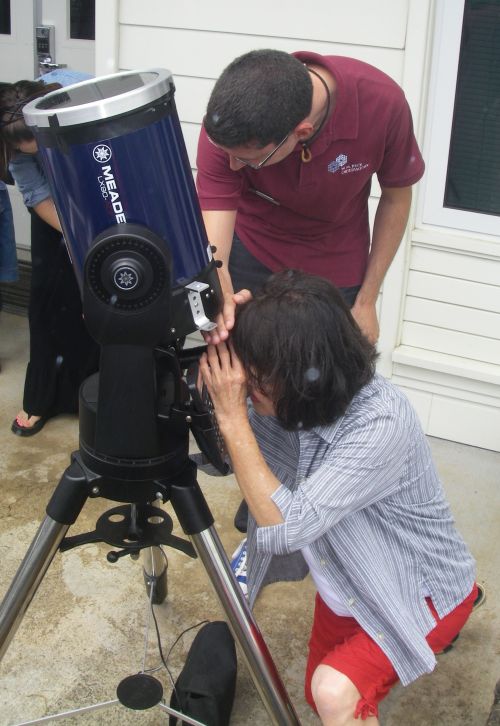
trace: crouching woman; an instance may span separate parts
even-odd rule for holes
[[[401,391],[375,372],[376,349],[363,336],[335,287],[321,278],[291,271],[275,274],[253,300],[241,293],[236,325],[229,344],[210,346],[201,362],[202,376],[213,400],[218,423],[228,449],[236,479],[250,510],[248,533],[248,592],[251,605],[265,581],[295,578],[309,569],[317,590],[305,683],[306,698],[327,726],[343,726],[365,720],[370,726],[378,724],[378,704],[399,680],[405,686],[436,667],[436,654],[451,643],[468,619],[477,592],[474,561],[454,523],[425,438],[413,408]]]

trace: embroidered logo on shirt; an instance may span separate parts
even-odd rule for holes
[[[339,154],[335,160],[329,163],[327,168],[330,173],[335,173],[340,170],[342,175],[348,174],[366,169],[370,164],[362,162],[354,163],[348,163],[348,157],[344,154]]]
[[[347,163],[347,155],[341,153],[336,159],[328,164],[328,171],[332,173],[336,172]]]

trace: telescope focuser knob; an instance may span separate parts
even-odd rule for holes
[[[122,292],[129,292],[141,285],[145,277],[145,270],[143,265],[138,259],[128,258],[121,258],[113,262],[110,266],[109,272],[113,286]]]
[[[217,251],[217,247],[215,245],[211,245],[210,248],[211,252],[214,253]]]

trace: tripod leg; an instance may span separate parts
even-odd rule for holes
[[[142,557],[144,578],[148,595],[151,596],[151,587],[153,591],[152,598],[152,604],[161,604],[166,598],[168,593],[167,574],[167,557],[160,547],[154,546],[142,550]]]
[[[16,574],[7,592],[0,608],[0,658],[3,656],[25,613],[69,526],[59,524],[47,516],[43,521]]]
[[[47,507],[47,515],[41,524],[8,590],[0,607],[0,659],[2,658],[54,556],[71,524],[75,521],[87,498],[87,483],[84,475],[77,463],[73,462],[63,475]]]
[[[170,499],[184,532],[189,535],[213,585],[223,608],[234,636],[239,644],[253,680],[272,723],[276,726],[301,726],[297,716],[262,635],[238,583],[231,569],[229,561],[213,524],[213,519],[207,503],[195,478],[195,464],[187,473],[183,483],[171,485]]]
[[[229,561],[214,526],[197,534],[191,535],[192,542],[209,576],[224,609],[234,636],[239,644],[255,685],[273,723],[277,726],[296,726],[300,723],[273,661],[270,653],[241,589],[232,572]]]

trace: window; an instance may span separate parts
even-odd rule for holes
[[[70,39],[95,40],[95,0],[70,0]]]
[[[11,35],[11,13],[10,0],[0,0],[0,34]]]
[[[445,0],[437,5],[437,11],[428,124],[425,149],[427,167],[423,219],[425,223],[499,236],[500,226],[500,0]]]
[[[466,0],[464,14],[452,129],[445,192],[444,206],[448,207],[500,215],[500,0]]]

